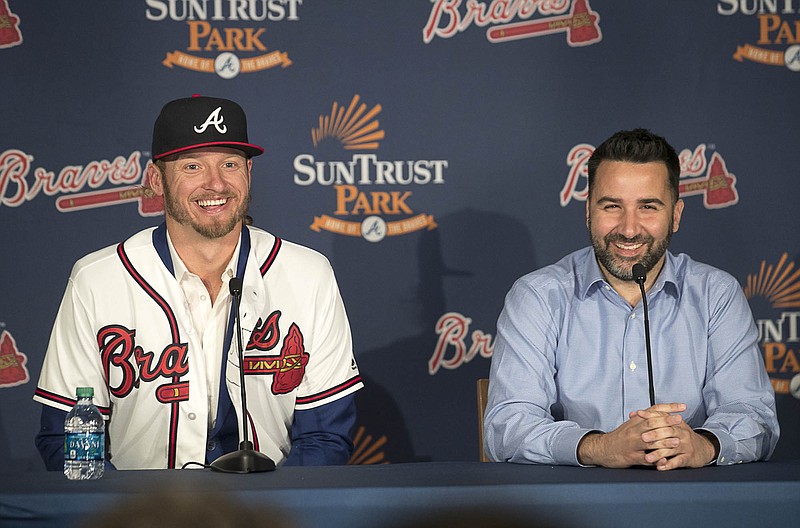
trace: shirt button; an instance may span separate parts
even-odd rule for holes
[[[631,319],[635,319],[636,318],[636,314],[634,313],[631,314]]]
[[[201,295],[200,298],[203,302],[204,301],[206,300],[206,296],[205,295]]]
[[[629,367],[632,373],[633,372],[636,370],[637,366],[634,361],[631,361]]]
[[[188,415],[188,418],[191,420],[195,420],[196,418],[196,414],[192,412],[191,411]]]

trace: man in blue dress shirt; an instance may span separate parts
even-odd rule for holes
[[[667,251],[671,235],[678,230],[684,205],[679,196],[680,164],[675,150],[661,137],[642,129],[618,132],[597,148],[589,160],[586,220],[593,245],[570,254],[558,262],[518,279],[508,294],[499,320],[491,367],[488,404],[485,419],[485,451],[494,461],[614,467],[653,466],[660,470],[765,460],[772,454],[779,436],[774,396],[757,343],[757,332],[749,306],[737,281],[726,272]],[[631,268],[638,262],[644,266],[651,335],[653,389],[656,404],[651,405],[642,297]]]

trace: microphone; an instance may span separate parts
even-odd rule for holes
[[[235,317],[241,394],[243,440],[240,444],[238,450],[222,455],[210,464],[212,470],[229,473],[244,473],[273,471],[276,467],[274,462],[261,452],[254,450],[253,444],[248,438],[248,417],[246,397],[243,356],[243,349],[241,337],[241,322],[239,310],[243,280],[238,277],[232,277],[229,281],[229,287]]]
[[[651,348],[649,326],[649,319],[647,299],[644,285],[646,280],[646,268],[640,263],[635,263],[632,267],[633,280],[638,283],[641,291],[643,306],[647,361],[649,388],[650,406],[655,405],[655,396],[652,365]]]

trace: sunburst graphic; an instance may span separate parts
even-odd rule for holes
[[[360,425],[353,441],[355,448],[353,453],[347,464],[352,465],[362,465],[385,464],[389,463],[385,458],[385,454],[382,449],[388,440],[385,435],[374,441],[372,435],[365,434],[365,428]]]
[[[785,252],[776,265],[767,265],[766,261],[762,261],[759,274],[749,274],[744,292],[748,299],[758,296],[767,299],[774,308],[800,308],[800,269],[795,269],[794,262],[788,261],[789,255]]]
[[[319,115],[319,127],[312,129],[312,138],[315,148],[325,138],[329,137],[338,139],[346,150],[375,150],[379,148],[380,142],[386,135],[380,128],[379,120],[374,119],[383,109],[379,103],[367,111],[367,104],[360,102],[360,96],[356,94],[346,109],[334,101],[330,115]]]

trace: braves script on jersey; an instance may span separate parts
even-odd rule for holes
[[[142,230],[122,244],[91,253],[75,264],[57,317],[34,400],[66,411],[72,406],[75,387],[94,386],[96,403],[108,420],[111,460],[117,468],[167,468],[205,459],[209,412],[205,360],[197,333],[193,330],[183,291],[173,275],[164,226]],[[260,229],[249,227],[242,230],[238,274],[243,277],[241,312],[250,437],[256,448],[280,464],[291,448],[289,434],[295,410],[310,409],[336,400],[363,387],[353,355],[349,325],[331,266],[325,257],[313,250],[281,240]],[[237,414],[241,412],[237,346],[229,331],[223,369],[228,395]]]

